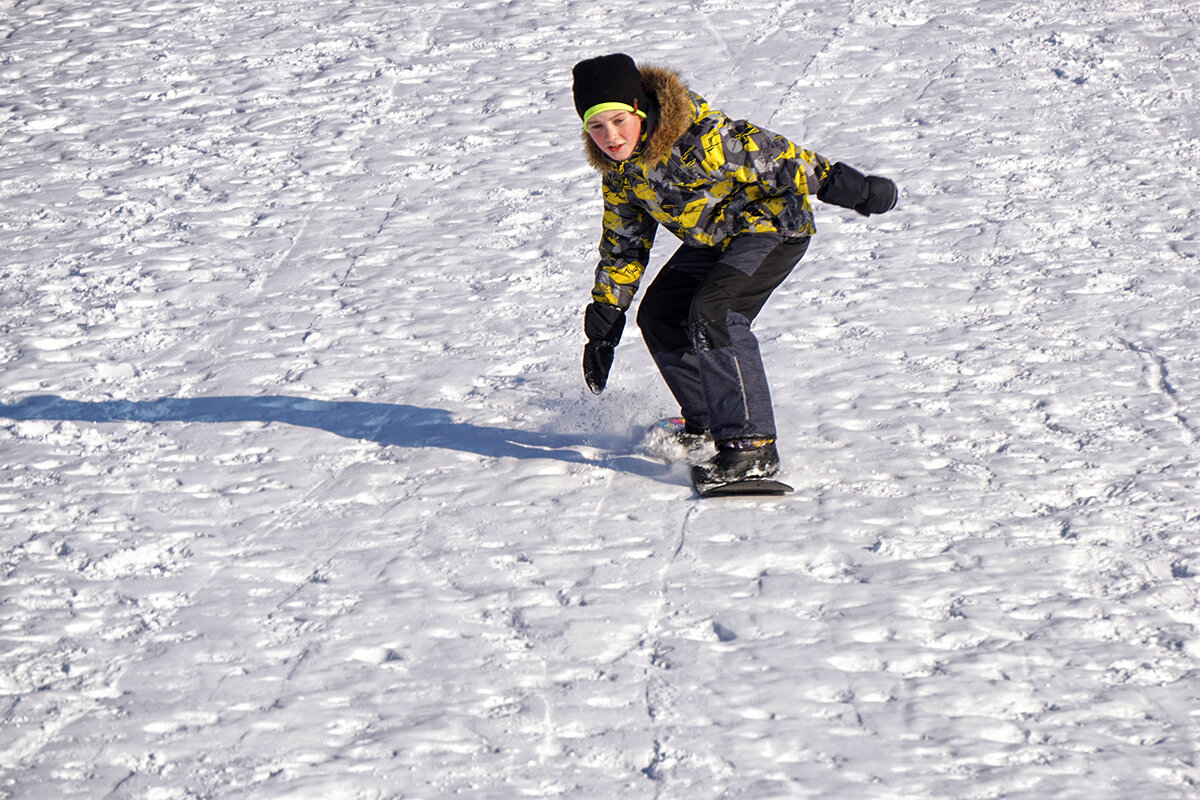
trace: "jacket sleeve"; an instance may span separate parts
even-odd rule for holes
[[[784,137],[758,127],[748,122],[724,119],[723,123],[713,128],[702,137],[705,167],[711,174],[742,183],[758,185],[766,196],[778,195],[781,191],[815,195],[831,169],[831,163],[820,154],[800,147]]]
[[[604,201],[603,229],[599,246],[600,260],[596,270],[592,298],[598,302],[627,309],[631,304],[647,266],[658,223],[643,209],[629,200],[621,188],[606,179],[603,188]]]

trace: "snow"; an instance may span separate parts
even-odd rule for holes
[[[16,798],[789,798],[1111,800],[1196,797],[1200,716],[1199,240],[1198,10],[1175,0],[997,2],[487,1],[8,0],[0,20],[0,247],[0,547],[0,796]],[[819,237],[757,323],[775,395],[788,498],[697,501],[683,471],[638,453],[638,430],[674,410],[632,325],[604,396],[589,394],[578,367],[600,215],[597,179],[584,162],[568,84],[576,59],[616,50],[678,69],[714,106],[901,184],[899,208],[871,219],[818,204]],[[663,237],[652,271],[672,249]]]

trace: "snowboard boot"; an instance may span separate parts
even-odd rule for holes
[[[713,440],[710,430],[690,427],[682,416],[662,420],[656,423],[648,430],[645,443],[645,448],[647,452],[669,460],[688,460],[692,457],[702,453],[707,449],[711,452]]]
[[[714,486],[752,479],[765,479],[772,478],[779,473],[780,462],[774,438],[757,438],[718,443],[716,455],[705,462],[692,467],[691,476],[693,483],[698,486]]]

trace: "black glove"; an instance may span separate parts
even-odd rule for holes
[[[887,178],[876,176],[866,176],[841,161],[833,165],[828,176],[819,188],[818,197],[821,201],[852,209],[865,216],[886,212],[896,205],[898,194],[896,184]]]
[[[620,340],[625,323],[625,311],[615,306],[593,302],[587,308],[585,312],[584,328],[588,341],[584,348],[583,367],[585,380],[590,390],[598,395],[604,390],[614,357],[614,349]]]

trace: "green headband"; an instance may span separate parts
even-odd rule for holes
[[[591,107],[583,114],[583,124],[586,126],[589,120],[595,115],[606,111],[619,110],[630,112],[635,114],[642,119],[646,119],[645,113],[628,104],[620,102],[604,102]]]

